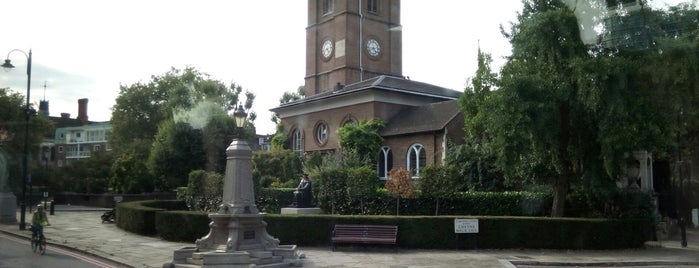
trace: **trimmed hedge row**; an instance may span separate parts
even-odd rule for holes
[[[398,217],[386,216],[348,216],[326,215],[303,216],[269,215],[266,218],[268,232],[279,239],[285,244],[293,244],[309,246],[326,246],[331,244],[330,235],[334,224],[362,224],[399,225],[398,246],[405,248],[440,249],[510,248],[582,249],[605,249],[638,248],[643,246],[644,242],[651,239],[651,221],[646,219],[627,219],[621,220],[605,219],[524,217],[482,216],[473,217],[469,216],[402,216]],[[454,220],[458,218],[479,219],[479,234],[454,234]]]
[[[503,216],[507,215],[520,216],[542,216],[549,215],[553,197],[550,193],[530,192],[519,191],[521,192],[461,192],[453,198],[440,200],[439,207],[440,215],[490,215]],[[385,191],[380,191],[376,197],[362,199],[356,198],[336,201],[335,213],[345,215],[396,215],[396,199]],[[293,194],[294,188],[264,188],[256,194],[258,210],[270,213],[280,213],[282,207],[289,205],[293,202]],[[411,199],[400,199],[400,215],[434,215],[436,202],[432,199],[419,196]],[[325,211],[331,212],[330,204],[318,204]],[[363,200],[364,212],[360,204]]]
[[[364,224],[399,225],[398,246],[404,248],[443,249],[501,248],[593,249],[641,248],[644,242],[650,240],[652,227],[650,219],[605,219],[488,216],[352,216],[328,215],[291,215],[267,214],[265,218],[268,232],[285,244],[295,244],[301,246],[327,246],[331,244],[330,238],[332,229],[335,224]],[[117,224],[120,228],[136,233],[150,235],[157,233],[165,240],[192,242],[208,233],[208,215],[203,212],[179,211],[168,211],[164,208],[183,207],[185,203],[174,201],[141,201],[122,203],[117,207]],[[479,234],[454,234],[454,221],[458,218],[479,219]]]
[[[122,202],[117,204],[116,209],[116,217],[115,222],[118,227],[127,231],[143,235],[153,235],[157,233],[156,226],[156,212],[162,212],[170,210],[187,210],[186,204],[182,201],[166,200],[144,200],[146,201]]]

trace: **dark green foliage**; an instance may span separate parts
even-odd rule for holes
[[[347,173],[346,189],[348,197],[349,197],[353,200],[359,200],[360,206],[361,214],[365,214],[365,208],[364,201],[368,198],[372,198],[377,196],[378,190],[382,185],[382,181],[377,178],[375,170],[365,166],[359,167],[347,167],[344,169]]]
[[[155,225],[157,233],[162,239],[170,241],[189,242],[194,242],[196,239],[201,238],[207,234],[209,230],[209,224],[211,220],[208,217],[207,213],[199,211],[158,211],[155,216]]]
[[[652,218],[654,214],[654,205],[650,195],[641,191],[629,191],[614,189],[613,190],[602,194],[595,195],[585,194],[585,192],[577,191],[573,190],[569,196],[567,206],[571,208],[570,215],[574,217],[589,217],[612,218]]]
[[[7,186],[11,189],[0,189],[3,190],[14,190],[21,193],[22,178],[23,174],[21,166],[24,158],[24,152],[25,136],[28,138],[27,143],[28,148],[27,163],[28,174],[35,174],[38,168],[43,168],[39,154],[34,152],[40,152],[39,147],[45,133],[53,133],[54,124],[45,117],[37,115],[35,107],[27,107],[25,102],[26,96],[12,91],[7,88],[0,88],[0,133],[3,137],[0,142],[0,152],[4,153],[6,158],[9,178],[19,178],[17,179],[9,179]],[[26,118],[25,110],[30,108],[28,126],[24,124],[26,123]],[[26,136],[25,127],[28,127],[28,133]]]
[[[377,153],[384,139],[379,135],[379,131],[384,127],[385,123],[376,119],[366,121],[363,120],[355,124],[346,124],[337,130],[340,138],[340,144],[344,152],[345,151],[352,151],[357,155],[369,158],[368,159],[368,163],[376,163]]]
[[[539,248],[562,249],[604,249],[637,248],[650,238],[651,222],[646,219],[632,219],[620,220],[516,217],[455,217],[451,216],[429,217],[406,216],[400,217],[378,216],[350,216],[316,215],[291,216],[285,215],[268,215],[265,220],[268,224],[268,232],[282,241],[304,246],[327,246],[331,244],[331,232],[334,224],[361,224],[398,225],[398,246],[402,248],[443,249],[504,248]],[[458,218],[479,219],[479,234],[454,234],[454,221]]]
[[[340,213],[348,208],[349,202],[350,199],[346,190],[347,174],[341,168],[324,166],[308,174],[311,181],[312,181],[313,191],[317,206],[331,214]]]
[[[259,211],[269,213],[280,213],[282,208],[291,205],[293,201],[293,193],[295,190],[295,188],[261,188],[259,192],[256,196],[256,205]]]
[[[173,121],[167,120],[162,123],[154,142],[148,160],[148,165],[149,169],[155,178],[157,187],[165,191],[173,190],[177,187],[187,185],[187,179],[188,175],[192,170],[205,169],[206,156],[203,150],[203,142],[201,130],[193,129],[191,125],[187,123],[174,123]]]
[[[155,225],[156,213],[160,211],[173,210],[186,210],[186,206],[184,202],[180,201],[152,200],[145,200],[147,201],[124,202],[117,204],[116,209],[117,215],[115,223],[118,227],[127,231],[143,235],[152,235],[157,233]]]
[[[111,171],[112,177],[110,178],[109,185],[114,193],[130,194],[137,193],[151,192],[154,187],[153,179],[148,170],[144,162],[134,154],[130,153],[124,153],[115,159],[111,167]]]
[[[454,197],[459,192],[463,190],[465,184],[457,174],[457,168],[453,165],[444,165],[440,166],[428,165],[421,170],[421,179],[417,182],[423,196],[427,198],[431,198],[435,200],[435,215],[439,215],[439,205],[440,199],[446,199]]]
[[[223,175],[213,172],[207,172],[203,170],[195,170],[189,173],[187,189],[184,199],[188,207],[192,210],[208,212],[216,211],[221,203],[221,199],[223,192]]]
[[[253,172],[253,177],[257,181],[255,185],[257,187],[269,187],[272,182],[278,182],[282,184],[291,181],[295,184],[297,184],[301,173],[301,160],[297,154],[290,150],[272,150],[270,151],[254,151],[252,156]]]

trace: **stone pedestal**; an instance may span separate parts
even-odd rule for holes
[[[10,192],[0,192],[0,223],[17,223],[16,215],[17,213],[17,202],[16,198],[14,194]]]
[[[319,208],[315,207],[311,208],[302,208],[289,207],[285,208],[281,208],[281,214],[321,214],[324,212]]]
[[[251,150],[245,141],[235,139],[226,150],[227,160],[223,189],[222,202],[217,213],[208,214],[211,221],[209,234],[195,241],[195,247],[187,247],[174,251],[173,262],[164,264],[163,267],[276,267],[303,266],[304,255],[299,253],[295,245],[279,245],[279,240],[268,234],[266,230],[267,223],[263,221],[266,214],[260,213],[254,202],[254,194],[251,169]]]

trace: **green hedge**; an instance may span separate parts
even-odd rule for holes
[[[159,236],[168,241],[177,241],[192,242],[204,236],[208,233],[210,220],[206,212],[192,211],[158,211],[155,215],[155,228]]]
[[[398,246],[404,248],[443,249],[508,248],[586,249],[613,249],[642,247],[644,242],[651,239],[652,224],[650,219],[604,219],[496,216],[363,216],[341,215],[295,215],[267,214],[265,218],[268,232],[285,244],[295,244],[301,246],[329,246],[332,228],[336,224],[364,224],[399,225]],[[121,203],[117,207],[117,226],[125,230],[146,235],[158,234],[165,240],[193,242],[208,233],[210,220],[205,212],[177,211],[166,211],[170,209],[182,209],[185,205],[180,201],[138,201]],[[479,234],[454,234],[454,221],[458,218],[479,219]]]
[[[117,204],[116,211],[116,225],[120,228],[135,233],[145,235],[153,235],[157,233],[156,227],[156,212],[171,210],[187,210],[186,206],[183,201],[163,200],[144,200],[146,201],[124,202]]]
[[[332,228],[336,223],[394,225],[399,225],[398,246],[404,248],[441,249],[508,248],[586,249],[613,249],[642,247],[644,242],[651,239],[651,221],[646,219],[629,219],[619,220],[576,218],[514,217],[504,217],[404,216],[397,217],[381,216],[348,216],[326,215],[305,216],[269,215],[266,218],[268,232],[279,239],[285,244],[295,244],[303,246],[327,246],[331,244],[330,237]],[[454,220],[458,218],[479,219],[479,234],[454,234]]]

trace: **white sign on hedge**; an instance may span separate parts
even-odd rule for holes
[[[455,219],[454,222],[454,232],[458,234],[459,233],[478,233],[479,231],[478,223],[478,219]]]

